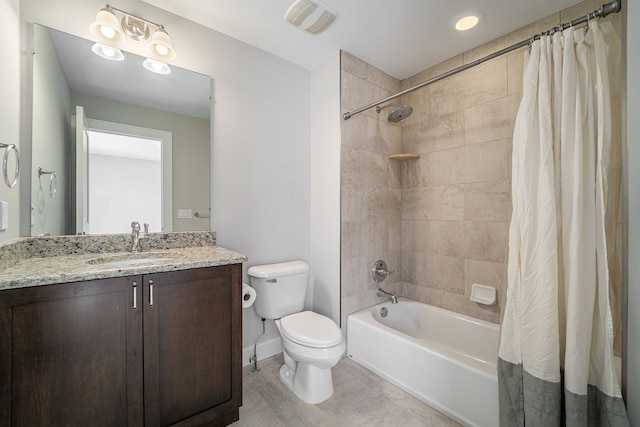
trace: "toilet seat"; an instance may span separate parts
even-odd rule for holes
[[[293,342],[304,346],[316,348],[324,348],[336,346],[344,340],[341,331],[332,319],[311,311],[304,311],[283,317],[280,321],[280,328],[283,335]]]

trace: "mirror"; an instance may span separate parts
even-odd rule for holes
[[[150,222],[149,231],[201,231],[209,229],[211,78],[170,65],[170,74],[156,74],[142,67],[145,58],[123,51],[124,60],[114,62],[92,53],[93,42],[36,24],[33,28],[33,93],[30,182],[31,186],[31,203],[30,236],[95,233],[126,233],[131,231],[131,221]],[[123,146],[134,147],[133,138],[146,141],[158,141],[158,149],[152,154],[141,148],[132,152],[117,148]],[[130,138],[124,142],[108,141],[99,143],[92,131]],[[98,221],[112,221],[105,225]]]

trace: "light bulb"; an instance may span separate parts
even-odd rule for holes
[[[116,33],[116,32],[113,28],[108,26],[103,25],[101,26],[100,27],[100,31],[103,36],[109,39],[113,39],[115,37]]]
[[[155,45],[156,52],[160,55],[163,56],[167,55],[169,51],[167,47],[163,45],[159,44]]]
[[[470,15],[462,18],[456,22],[455,27],[457,30],[461,31],[465,31],[470,29],[476,26],[479,21],[479,17],[472,15]]]

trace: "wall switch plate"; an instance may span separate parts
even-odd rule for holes
[[[3,201],[0,201],[0,231],[5,231],[8,227],[8,220],[9,210],[8,203]]]
[[[193,217],[191,209],[178,209],[178,218],[181,219],[188,219]]]

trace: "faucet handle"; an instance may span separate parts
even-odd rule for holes
[[[392,272],[388,270],[386,263],[382,260],[377,260],[374,264],[371,273],[371,275],[375,283],[380,283],[385,280],[385,278],[391,274]]]

